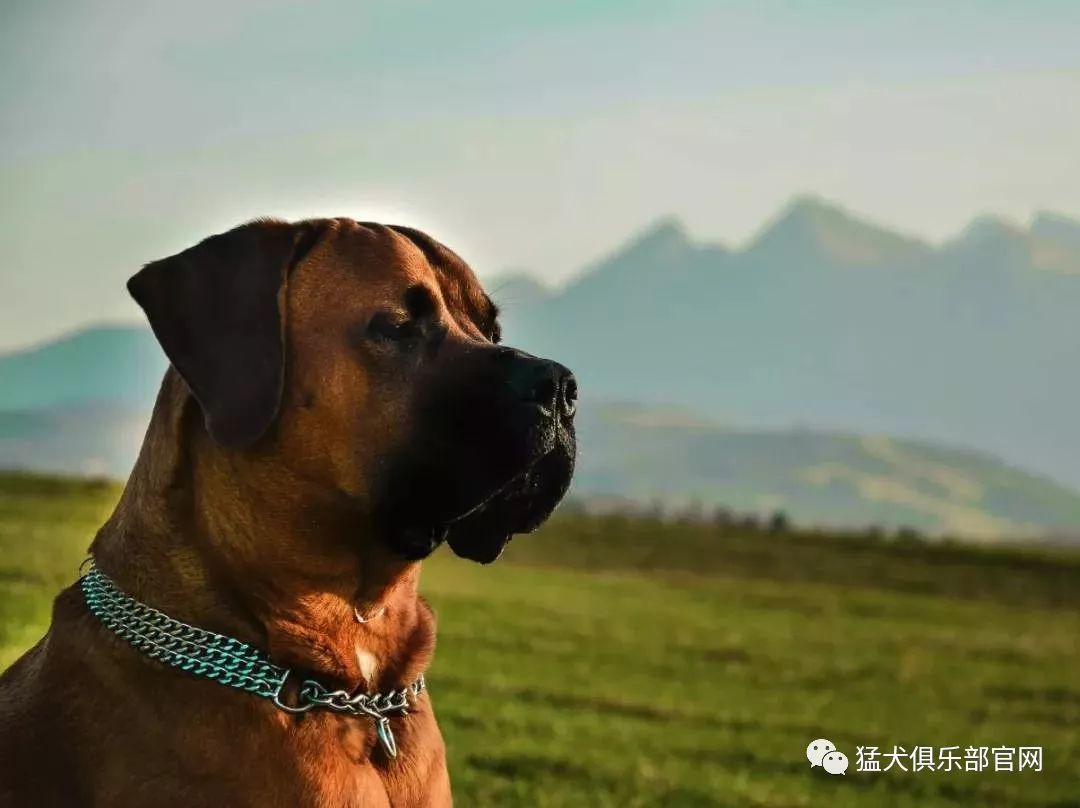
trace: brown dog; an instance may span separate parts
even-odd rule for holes
[[[427,693],[409,695],[410,715],[388,718],[397,757],[372,716],[319,707],[297,715],[285,710],[308,698],[297,683],[310,678],[344,697],[402,689],[422,675],[434,653],[434,618],[416,590],[420,562],[445,539],[457,554],[485,563],[496,558],[512,534],[532,530],[548,516],[569,485],[573,465],[575,381],[563,366],[498,345],[497,311],[465,263],[441,244],[412,229],[333,219],[292,224],[261,220],[213,237],[172,258],[150,264],[128,283],[171,362],[141,452],[122,498],[90,547],[97,567],[126,595],[184,623],[244,642],[290,673],[275,700],[238,689],[237,679],[181,672],[175,654],[156,657],[88,607],[91,600],[77,584],[59,595],[48,634],[0,679],[0,806],[181,807],[214,806],[445,806],[452,802],[442,740]]]

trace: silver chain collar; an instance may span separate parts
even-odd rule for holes
[[[415,702],[427,687],[423,675],[407,687],[378,694],[351,694],[343,690],[331,690],[315,680],[304,679],[299,686],[296,705],[288,705],[282,699],[283,689],[291,671],[273,664],[264,653],[238,640],[184,623],[138,601],[122,592],[111,579],[90,561],[90,569],[79,581],[88,609],[112,632],[152,659],[186,672],[269,699],[280,709],[291,714],[301,714],[316,708],[374,719],[378,738],[389,757],[396,757],[398,748],[388,718],[408,715],[411,697]]]

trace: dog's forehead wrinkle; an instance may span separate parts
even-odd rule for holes
[[[442,298],[457,320],[463,315],[474,327],[483,329],[491,304],[469,264],[445,245],[428,235],[414,228],[398,225],[389,225],[389,229],[404,243],[408,245],[430,270],[440,290]]]
[[[351,302],[371,308],[405,307],[408,289],[418,286],[434,289],[438,287],[438,278],[422,254],[409,242],[386,228],[377,229],[369,224],[359,225],[350,221],[345,225],[335,227],[322,252],[313,263],[318,268],[306,280],[324,302],[339,306],[343,295],[356,296]]]
[[[457,271],[441,266],[435,268],[442,297],[451,316],[460,329],[475,336],[484,337],[493,320],[489,315],[487,297],[471,270]]]

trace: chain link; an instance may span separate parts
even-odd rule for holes
[[[343,690],[330,690],[315,680],[304,680],[299,687],[296,706],[285,704],[280,698],[290,670],[271,663],[264,653],[238,640],[181,622],[124,594],[113,581],[96,567],[91,558],[88,572],[81,578],[80,585],[89,610],[111,631],[151,658],[177,669],[273,700],[276,706],[289,713],[303,713],[316,707],[375,719],[380,740],[392,757],[397,754],[387,717],[408,715],[411,697],[415,702],[427,687],[423,676],[404,688],[376,694],[351,694]]]
[[[368,716],[376,719],[392,715],[408,715],[410,707],[409,698],[417,699],[427,686],[422,674],[417,680],[407,687],[382,694],[351,694],[343,690],[329,690],[314,680],[304,680],[299,688],[298,698],[301,704],[309,707],[322,707],[335,711]]]
[[[123,594],[107,576],[93,565],[81,581],[84,597],[91,612],[114,633],[151,658],[181,670],[268,698],[278,694],[289,671],[271,663],[259,651],[237,640],[180,622]]]

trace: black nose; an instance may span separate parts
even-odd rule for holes
[[[559,363],[515,351],[507,371],[507,383],[522,402],[536,404],[548,410],[553,414],[558,413],[566,417],[572,417],[576,411],[577,393],[577,383],[571,371]]]

